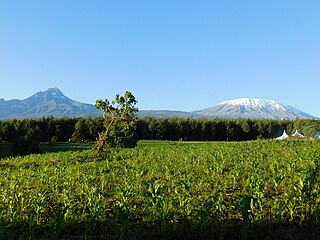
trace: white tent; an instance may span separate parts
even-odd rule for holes
[[[285,139],[289,137],[286,132],[285,129],[283,133],[283,134],[275,139],[280,140]]]
[[[296,130],[294,134],[291,135],[294,137],[298,137],[303,138],[305,137]]]

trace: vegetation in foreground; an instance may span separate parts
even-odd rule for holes
[[[136,148],[128,149],[113,149],[107,157],[99,157],[91,150],[60,152],[1,159],[0,164],[0,239],[73,239],[78,238],[93,239],[231,239],[317,239],[320,235],[320,188],[319,184],[320,166],[319,141],[290,140],[292,141],[266,141],[202,143],[162,142],[148,141],[140,142]]]

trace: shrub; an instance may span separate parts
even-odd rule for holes
[[[10,155],[13,156],[22,155],[26,155],[35,153],[39,153],[41,152],[38,144],[34,142],[27,136],[23,136],[13,141],[11,147]]]

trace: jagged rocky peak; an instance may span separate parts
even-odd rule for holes
[[[66,98],[64,94],[57,88],[56,87],[54,88],[49,88],[46,92],[47,94],[53,97],[62,98]]]
[[[58,94],[62,94],[62,93],[59,88],[55,87],[51,88],[48,88],[47,92],[54,92]]]
[[[31,96],[29,99],[30,100],[44,99],[63,100],[70,100],[59,90],[61,89],[54,87],[56,88],[49,88],[49,89],[45,91],[41,91]]]

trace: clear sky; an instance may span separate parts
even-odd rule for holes
[[[210,107],[222,101],[243,97],[271,99],[290,105],[320,118],[320,1],[314,0],[172,0],[0,0],[0,98],[8,99],[24,99],[39,91],[44,91],[51,87],[58,87],[66,96],[82,102],[94,104],[97,98],[113,98],[115,94],[129,90],[137,97],[139,109],[161,109],[191,111]]]

